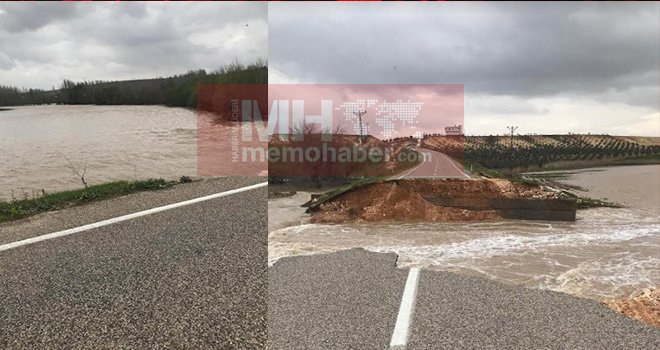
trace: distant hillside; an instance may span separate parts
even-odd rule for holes
[[[660,163],[660,137],[642,137],[598,135],[520,135],[514,136],[513,140],[508,136],[468,136],[464,137],[448,136],[426,136],[422,142],[424,147],[447,153],[468,163],[477,163],[492,169],[513,169],[517,171],[526,171],[570,168],[605,165],[628,164]]]
[[[65,104],[120,105],[163,105],[175,107],[196,107],[197,84],[222,84],[267,83],[267,68],[265,63],[258,62],[247,66],[235,63],[214,72],[207,72],[203,70],[191,71],[185,74],[162,78],[122,81],[92,81],[76,82],[64,80],[59,88],[51,90],[29,89],[21,89],[14,87],[0,86],[0,106],[12,106],[50,104]]]

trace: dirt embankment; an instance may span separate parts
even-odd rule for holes
[[[401,180],[376,183],[360,187],[332,199],[320,205],[312,217],[312,222],[323,223],[337,223],[361,221],[365,222],[388,221],[433,221],[437,222],[450,221],[464,221],[498,219],[502,217],[494,210],[473,210],[451,207],[437,206],[426,200],[424,196],[436,196],[460,198],[553,198],[555,194],[544,191],[541,187],[510,182],[505,180],[494,179],[474,180],[460,180],[456,179],[436,180],[418,179],[414,180]]]
[[[659,327],[660,327],[660,289],[653,287],[649,287],[637,293],[630,298],[622,299],[615,299],[605,300],[604,303],[611,308],[627,316],[645,323]]]

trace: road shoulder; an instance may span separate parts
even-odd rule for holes
[[[84,205],[35,215],[27,218],[0,224],[0,245],[93,223],[140,211],[234,189],[260,183],[265,181],[265,177],[224,177],[222,178],[208,178],[197,182],[181,184],[159,191],[140,192]]]

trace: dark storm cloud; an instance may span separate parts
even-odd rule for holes
[[[269,7],[270,55],[269,60],[275,70],[291,78],[306,82],[341,83],[464,83],[467,94],[511,95],[525,98],[560,95],[592,96],[596,98],[615,98],[619,102],[659,109],[660,53],[660,3],[546,3],[542,4],[510,3],[321,4],[317,3],[300,4],[272,3]]]
[[[16,32],[33,30],[38,29],[54,21],[65,20],[74,16],[78,7],[74,4],[62,4],[54,2],[46,2],[38,4],[30,5],[17,2],[8,2],[0,5],[0,28],[10,32]]]
[[[262,3],[112,3],[0,3],[0,40],[3,44],[0,54],[0,84],[46,88],[56,85],[63,79],[110,80],[144,78],[183,73],[191,69],[216,69],[237,59],[244,63],[250,63],[258,58],[266,59],[268,46],[267,5]]]

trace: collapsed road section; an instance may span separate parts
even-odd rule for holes
[[[533,184],[514,182],[501,179],[408,179],[367,182],[327,193],[317,197],[305,204],[309,212],[313,213],[312,221],[322,223],[338,223],[356,221],[372,222],[383,221],[430,221],[434,222],[506,219],[518,219],[574,221],[577,207],[576,200],[572,198],[564,198],[558,193]]]

